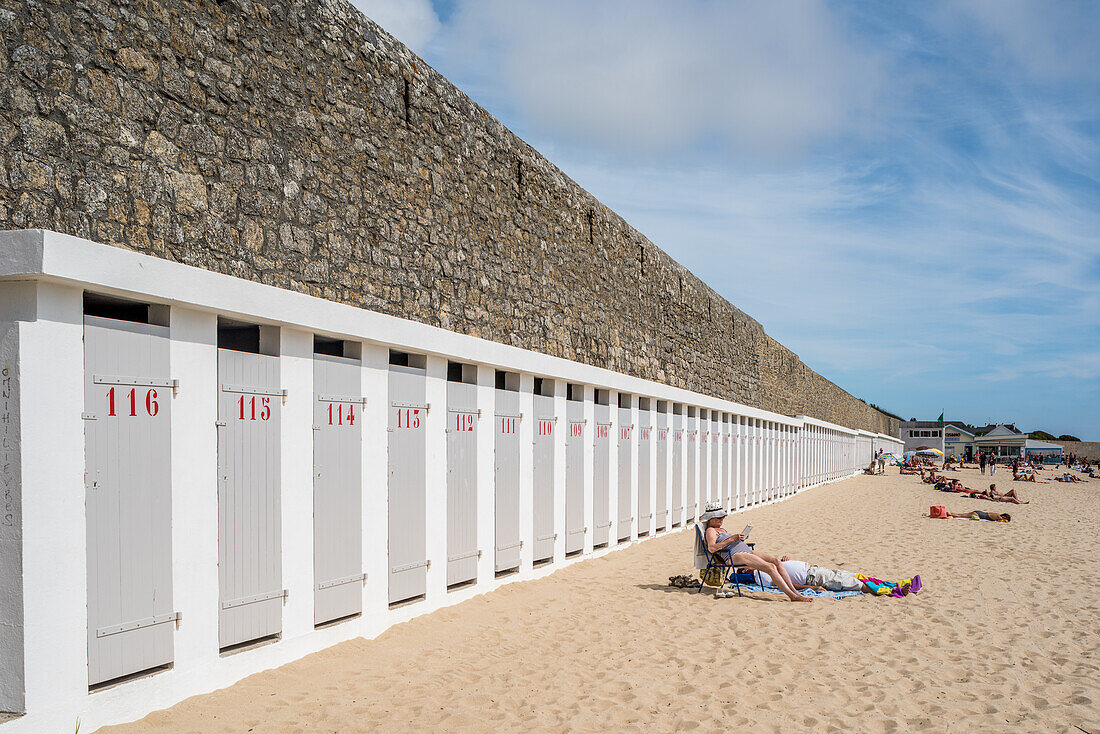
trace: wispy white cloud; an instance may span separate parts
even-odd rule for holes
[[[1060,380],[1067,379],[1094,382],[1100,379],[1100,352],[1088,351],[1057,359],[1032,358],[1003,365],[996,365],[982,377],[989,380],[1001,382],[1016,381],[1024,379],[1039,383],[1044,380]]]
[[[822,139],[846,136],[869,123],[883,75],[876,54],[859,51],[846,41],[846,31],[822,0],[797,3],[669,3],[658,0],[563,0],[551,4],[527,0],[488,0],[460,3],[452,20],[433,43],[441,57],[463,59],[462,76],[476,86],[475,94],[514,108],[534,134],[550,136],[608,155],[683,153],[703,141],[712,149],[715,142],[741,156],[785,157],[804,151]]]
[[[965,22],[970,20],[973,28],[986,36],[983,49],[999,61],[1008,61],[1014,64],[1005,76],[1017,74],[1044,81],[1065,80],[1075,83],[1083,78],[1100,79],[1100,47],[1096,42],[1096,30],[1100,25],[1100,5],[1090,0],[1067,0],[1052,3],[1041,0],[964,0],[950,5],[940,17],[945,22],[962,29],[968,29]]]
[[[425,45],[433,38],[440,28],[440,22],[430,0],[351,0],[352,4],[368,17],[417,53],[421,53]]]

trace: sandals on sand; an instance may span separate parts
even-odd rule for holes
[[[669,586],[680,588],[698,588],[701,584],[700,580],[684,575],[669,576]]]

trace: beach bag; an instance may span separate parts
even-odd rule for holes
[[[714,587],[720,587],[724,586],[726,579],[725,573],[726,569],[722,568],[711,568],[700,571],[700,576],[704,585]]]
[[[947,514],[945,506],[930,506],[930,517],[943,519],[947,518]]]

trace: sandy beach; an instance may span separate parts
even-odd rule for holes
[[[792,605],[779,595],[753,592],[729,600],[666,586],[669,575],[691,572],[691,534],[672,534],[572,566],[541,580],[519,583],[396,627],[374,640],[351,641],[123,726],[101,729],[106,732],[573,731],[671,731],[748,726],[754,731],[1100,732],[1100,596],[1092,578],[1100,551],[1100,479],[1082,484],[1015,484],[1004,470],[993,477],[1001,491],[1014,487],[1031,505],[1000,504],[941,493],[892,467],[884,478],[863,476],[805,492],[791,500],[733,515],[725,523],[733,533],[751,521],[758,549],[893,580],[920,572],[925,591],[903,599],[861,597]],[[927,518],[929,506],[1011,512],[1011,524]],[[986,487],[990,480],[973,469],[953,473],[969,487]]]

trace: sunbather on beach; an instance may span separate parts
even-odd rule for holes
[[[979,510],[976,510],[964,513],[954,513],[948,512],[947,516],[953,518],[976,518],[981,520],[985,520],[997,522],[1011,522],[1011,516],[1007,513],[986,512]]]
[[[840,569],[831,569],[792,559],[785,555],[780,561],[782,566],[792,581],[792,585],[796,590],[811,589],[817,591],[861,591],[865,593],[872,593],[868,587],[856,578],[854,573]],[[773,586],[772,577],[764,571],[754,571],[754,580],[762,586]]]
[[[726,533],[722,526],[723,520],[727,514],[720,503],[708,503],[706,511],[699,517],[706,529],[704,538],[708,551],[727,563],[744,566],[756,571],[763,571],[776,580],[776,584],[788,597],[791,601],[813,601],[800,595],[793,587],[792,581],[780,562],[775,556],[750,548],[741,534]]]
[[[1029,501],[1023,501],[1019,499],[1014,489],[1004,493],[999,493],[996,489],[996,484],[990,484],[988,490],[983,492],[972,492],[972,496],[985,499],[992,501],[1019,504],[1029,504]]]
[[[1009,502],[1017,504],[1028,504],[1030,501],[1024,501],[1018,498],[1015,488],[1003,493],[996,492],[996,484],[990,484],[988,492],[996,501],[1005,502]]]
[[[1061,476],[1054,476],[1053,479],[1054,481],[1075,483],[1078,482],[1083,482],[1084,480],[1071,474],[1068,471]]]
[[[886,595],[900,597],[919,592],[922,588],[922,583],[919,575],[897,582],[884,581],[861,573],[855,573],[841,569],[832,569],[794,560],[785,555],[781,560],[781,564],[794,581],[795,588],[799,590],[808,589],[837,592],[854,591],[877,596]],[[771,577],[761,572],[754,572],[754,580],[762,586],[772,586]]]
[[[972,491],[962,485],[960,480],[954,479],[941,478],[941,480],[935,484],[935,489],[942,491],[963,493]]]

